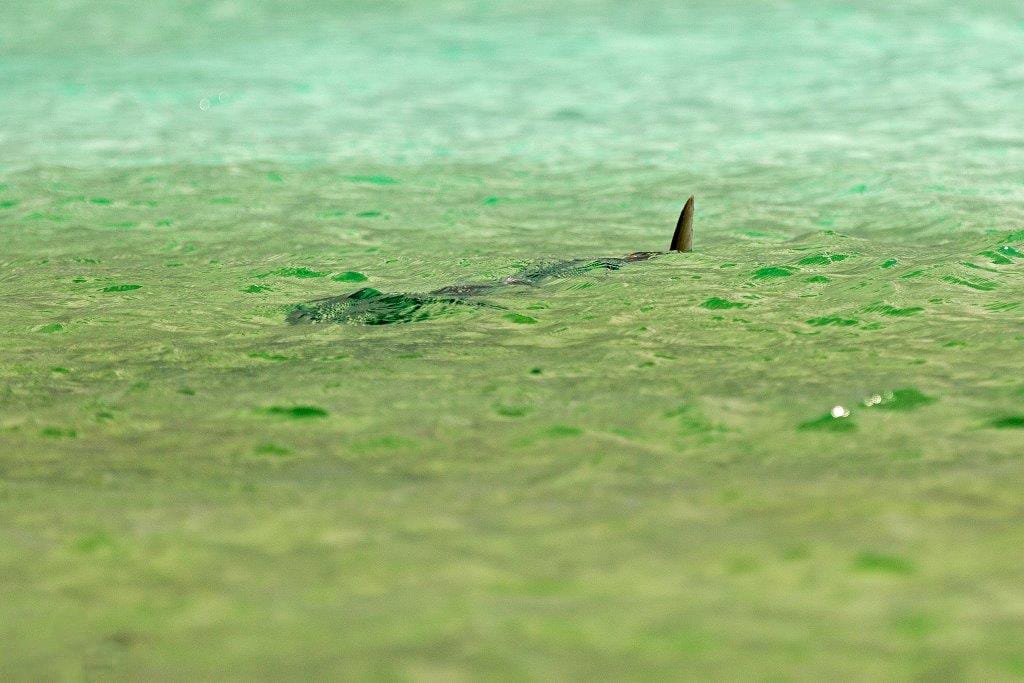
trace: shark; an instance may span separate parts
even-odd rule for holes
[[[645,262],[667,253],[693,251],[693,223],[695,204],[694,196],[690,196],[683,206],[667,251],[649,251],[633,252],[621,257],[577,258],[533,265],[495,281],[449,285],[423,293],[385,293],[371,287],[364,287],[352,293],[321,298],[294,306],[285,319],[291,325],[348,323],[368,325],[407,323],[430,319],[463,307],[507,310],[482,298],[508,287],[537,287],[551,281],[580,276],[595,271],[615,271],[631,264]]]

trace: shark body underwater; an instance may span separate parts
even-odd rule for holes
[[[485,283],[469,283],[450,285],[424,293],[385,293],[369,287],[362,288],[350,294],[323,298],[295,306],[286,319],[290,324],[313,324],[350,323],[374,325],[414,322],[436,317],[455,307],[473,307],[505,310],[504,307],[488,302],[481,297],[507,287],[538,286],[546,282],[584,274],[596,270],[617,270],[629,264],[647,261],[667,253],[692,251],[694,199],[691,195],[685,204],[679,217],[668,252],[634,252],[621,257],[610,257],[591,259],[573,259],[531,267],[499,280]]]

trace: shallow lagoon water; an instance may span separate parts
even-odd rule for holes
[[[288,6],[275,3],[12,3],[0,7],[0,334],[0,530],[0,671],[13,678],[202,675],[438,677],[545,676],[1011,677],[1024,675],[1021,545],[1024,342],[1024,131],[1024,17],[1012,3],[760,3],[502,5],[454,2]],[[491,281],[539,264],[665,248],[683,199],[697,194],[696,252],[489,294],[497,308],[453,307],[428,320],[397,325],[287,325],[295,304],[360,290],[421,293],[457,283]]]

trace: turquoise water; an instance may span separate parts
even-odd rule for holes
[[[157,677],[602,678],[703,677],[1010,678],[1024,676],[1021,512],[1024,343],[1024,11],[1014,3],[559,3],[422,2],[418,3],[16,2],[0,6],[0,673],[16,679]],[[487,291],[480,306],[430,304],[423,320],[393,324],[287,324],[296,305],[372,287],[404,311],[433,290],[539,271],[559,276]],[[666,248],[684,198],[697,195],[696,250],[612,269],[546,269],[562,261],[606,259]]]

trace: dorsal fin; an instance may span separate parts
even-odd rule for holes
[[[691,194],[685,204],[680,215],[670,244],[669,251],[684,252],[691,252],[693,247],[693,227],[692,229],[695,199]]]

